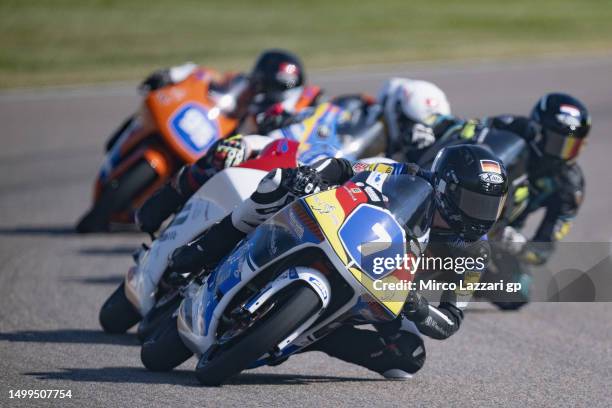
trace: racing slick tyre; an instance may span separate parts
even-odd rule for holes
[[[105,332],[115,334],[120,334],[124,333],[138,322],[141,318],[140,314],[128,299],[125,294],[125,284],[123,281],[121,284],[105,302],[100,310],[99,317],[99,321]]]
[[[155,331],[158,326],[163,322],[171,318],[172,315],[179,306],[182,300],[182,298],[177,292],[172,298],[160,305],[156,304],[143,318],[138,325],[137,334],[138,339],[142,345]]]
[[[147,161],[143,161],[136,164],[124,174],[116,180],[111,181],[104,189],[100,197],[94,204],[93,208],[85,214],[77,224],[75,229],[79,233],[91,233],[108,231],[111,215],[116,212],[124,210],[128,207],[133,199],[142,191],[156,180],[157,174]]]
[[[181,364],[191,357],[193,353],[185,346],[180,337],[177,326],[177,317],[172,317],[161,323],[152,335],[147,340],[141,348],[141,361],[146,368],[151,371],[169,371]]]
[[[310,286],[301,286],[287,294],[258,322],[241,337],[226,347],[221,346],[210,355],[205,353],[198,362],[196,369],[196,377],[201,384],[209,386],[217,386],[247,368],[259,358],[268,352],[272,351],[274,347],[286,338],[304,323],[309,318],[321,308],[321,302],[319,297]]]

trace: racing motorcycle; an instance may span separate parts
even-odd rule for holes
[[[125,280],[108,299],[101,308],[99,319],[104,331],[111,333],[123,333],[144,318],[138,328],[138,337],[142,341],[153,331],[158,321],[164,318],[165,314],[175,309],[179,300],[175,286],[166,282],[165,275],[168,257],[175,249],[193,240],[226,215],[239,203],[248,198],[267,171],[281,167],[295,167],[298,163],[311,164],[324,157],[347,157],[352,159],[367,153],[377,141],[380,133],[378,126],[366,125],[363,116],[358,120],[336,104],[325,103],[304,114],[306,118],[276,131],[276,136],[285,138],[276,140],[266,147],[257,158],[246,162],[235,168],[226,169],[213,177],[190,199],[150,248],[145,246],[134,256],[136,264],[129,270]]]
[[[80,233],[107,231],[111,223],[129,224],[133,222],[133,213],[151,193],[157,189],[184,164],[193,162],[204,154],[214,141],[232,135],[239,123],[238,107],[243,105],[242,99],[248,94],[248,81],[243,77],[227,78],[223,86],[212,80],[216,73],[202,69],[197,69],[183,81],[147,93],[137,114],[128,119],[117,131],[106,146],[108,150],[94,185],[93,205],[77,224],[76,229]]]
[[[430,167],[438,151],[448,146],[466,143],[477,143],[487,146],[504,164],[507,170],[509,185],[507,199],[499,219],[488,234],[489,242],[491,246],[491,257],[488,267],[481,278],[482,282],[497,282],[501,280],[508,282],[521,282],[522,291],[511,293],[501,291],[493,291],[475,292],[476,296],[488,299],[499,308],[503,310],[517,310],[526,304],[529,297],[529,288],[531,281],[529,267],[522,262],[517,255],[516,243],[507,241],[504,237],[504,230],[521,215],[528,205],[529,191],[529,183],[527,169],[529,154],[529,148],[525,140],[518,135],[509,131],[483,127],[473,139],[466,140],[451,132],[443,136],[429,149],[422,156],[419,160],[419,165]]]
[[[359,325],[393,320],[400,314],[408,293],[408,286],[384,291],[386,284],[412,281],[414,275],[409,270],[392,268],[372,268],[377,257],[420,256],[426,245],[433,211],[433,190],[429,183],[419,177],[372,172],[359,174],[342,186],[299,199],[278,212],[244,239],[207,277],[193,280],[182,292],[183,299],[178,310],[167,318],[145,342],[141,350],[141,359],[148,369],[158,371],[171,370],[196,353],[198,360],[195,376],[204,385],[218,385],[247,368],[278,364],[331,332],[342,324]]]
[[[169,255],[177,248],[195,239],[230,212],[235,206],[249,197],[256,188],[261,179],[273,168],[289,168],[297,166],[297,152],[299,144],[293,140],[280,139],[267,146],[257,158],[244,162],[238,166],[226,169],[215,175],[194,194],[159,237],[153,241],[151,247],[144,246],[134,254],[135,265],[130,268],[124,280],[121,284],[102,306],[99,317],[100,322],[105,331],[111,333],[123,333],[136,324],[154,308],[165,310],[174,303],[177,295],[174,285],[167,283],[165,274]],[[139,338],[144,339],[148,330],[139,327]]]

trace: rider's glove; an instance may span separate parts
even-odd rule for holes
[[[264,112],[256,115],[256,121],[259,133],[264,135],[282,127],[287,125],[291,119],[292,115],[284,109],[282,103],[276,103],[269,108]]]
[[[247,159],[247,147],[243,138],[239,135],[221,140],[215,148],[211,161],[212,166],[219,171],[229,167],[237,166]]]
[[[414,146],[418,149],[422,149],[427,147],[431,145],[435,142],[435,138],[434,134],[433,129],[425,125],[416,122],[412,129],[412,136],[411,141]]]
[[[284,187],[297,197],[319,192],[327,187],[327,183],[323,181],[321,174],[311,167],[307,166],[301,166],[295,169],[286,169],[287,177],[284,178],[282,182]]]
[[[320,173],[308,166],[304,166],[297,168],[280,168],[270,171],[260,182],[255,192],[246,200],[238,205],[231,214],[233,226],[238,230],[246,234],[250,232],[296,198],[309,194],[318,192],[326,188],[327,184],[323,181]]]
[[[425,298],[417,292],[413,290],[409,294],[406,302],[403,308],[403,313],[406,318],[412,321],[416,322],[420,322],[427,318],[429,314],[429,305],[427,299]]]
[[[141,93],[145,93],[159,89],[173,83],[170,74],[170,69],[162,69],[155,71],[151,74],[140,84],[138,89]]]
[[[512,227],[506,226],[503,230],[501,239],[505,249],[512,255],[516,255],[520,253],[523,249],[527,241],[526,237],[521,233]]]
[[[185,199],[175,188],[171,183],[168,183],[152,195],[142,206],[136,213],[136,223],[139,227],[141,231],[151,234],[158,230],[164,220],[179,209],[184,204]]]
[[[155,71],[140,84],[139,89],[142,93],[145,93],[159,89],[163,87],[177,83],[187,78],[197,67],[197,65],[191,62]]]

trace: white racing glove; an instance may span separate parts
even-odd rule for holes
[[[412,137],[411,141],[413,145],[415,145],[417,149],[422,149],[427,147],[431,145],[435,142],[435,138],[434,134],[433,129],[423,124],[418,123],[413,126],[412,131]]]
[[[527,241],[526,237],[521,233],[512,227],[508,226],[503,229],[502,235],[502,242],[506,250],[510,253],[514,255],[518,255],[523,249]]]

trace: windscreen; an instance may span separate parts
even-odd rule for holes
[[[383,185],[383,193],[389,200],[387,204],[388,208],[396,219],[404,228],[408,236],[415,238],[423,235],[430,225],[433,214],[434,203],[433,198],[433,188],[427,181],[422,178],[409,175],[391,175],[385,181]]]

